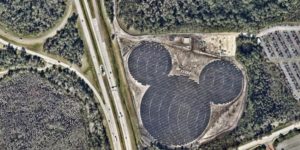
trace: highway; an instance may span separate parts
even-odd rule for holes
[[[92,90],[95,96],[100,103],[100,105],[104,113],[104,117],[105,117],[108,124],[108,128],[110,132],[112,138],[112,142],[111,144],[115,150],[121,150],[122,148],[119,137],[118,130],[114,115],[111,108],[109,104],[104,104],[102,99],[99,94],[97,90],[86,77],[77,70],[74,68],[70,67],[70,65],[64,63],[56,60],[47,56],[43,55],[28,49],[25,49],[28,54],[37,56],[42,58],[47,62],[51,64],[57,65],[62,67],[67,68],[75,72],[77,76],[78,76],[86,82],[87,84]],[[2,39],[0,39],[0,43],[4,45],[7,45],[10,43]],[[10,44],[10,45],[19,50],[23,49],[22,48],[21,46],[13,45],[15,44]]]
[[[109,109],[109,117],[111,124],[109,125],[111,129],[110,131],[111,131],[113,143],[112,144],[115,148],[116,150],[120,150],[122,149],[121,140],[118,128],[118,125],[116,120],[114,116],[112,107],[104,81],[100,68],[100,65],[97,59],[96,49],[93,44],[92,41],[93,41],[92,36],[91,36],[89,31],[87,22],[84,15],[84,9],[83,9],[79,0],[75,0],[75,5],[79,16],[80,22],[82,26],[84,35],[87,42],[88,49],[92,58],[92,60],[94,67],[96,71],[96,75],[98,79],[98,83],[100,86],[106,106],[107,107],[103,107],[105,110],[105,108]]]
[[[113,75],[112,66],[108,52],[103,35],[101,28],[101,25],[99,13],[95,13],[96,18],[92,18],[91,9],[87,1],[83,1],[84,5],[86,9],[86,14],[92,30],[92,34],[94,35],[98,49],[97,49],[103,63],[104,70],[107,76],[108,81],[112,95],[115,106],[116,112],[118,116],[119,121],[125,147],[126,150],[131,150],[133,149],[132,144],[134,143],[130,135],[131,128],[127,125],[131,124],[127,120],[125,111],[122,105],[123,104],[121,98],[120,94],[119,89],[117,86],[115,76]],[[104,86],[105,87],[101,87],[103,93],[107,93],[106,87]],[[76,7],[80,7],[81,6],[79,2],[77,2]],[[93,6],[97,6],[96,2],[93,0]],[[98,80],[103,80],[101,75]],[[96,12],[99,9],[95,9]],[[83,14],[79,15],[83,17]],[[84,18],[80,18],[84,20],[86,19]],[[104,99],[106,99],[105,97],[104,95]]]

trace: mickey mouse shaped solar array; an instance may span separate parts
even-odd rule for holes
[[[133,50],[130,55],[128,60],[129,70],[134,79],[144,85],[150,85],[142,99],[140,113],[143,125],[152,137],[165,144],[172,145],[182,145],[193,141],[203,133],[209,121],[211,112],[210,103],[221,104],[233,101],[241,93],[243,82],[243,77],[242,72],[231,63],[227,61],[217,60],[206,65],[202,71],[198,83],[183,76],[169,76],[172,65],[171,57],[167,49],[160,44],[151,42],[143,42]]]

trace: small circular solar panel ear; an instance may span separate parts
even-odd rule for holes
[[[149,84],[147,85],[158,83],[162,77],[167,77],[171,69],[172,63],[171,57],[168,51],[165,47],[158,43],[148,42],[143,42],[143,43],[136,47],[131,53],[128,60],[128,64],[129,70],[134,79],[143,84],[144,85]]]
[[[242,71],[235,66],[235,65],[228,61],[221,60],[217,60],[217,61],[212,62],[205,66],[201,73],[199,81],[199,87],[205,87],[207,91],[211,93],[211,101],[216,104],[220,104],[227,103],[231,101],[237,97],[240,93],[242,89],[243,83],[243,76]]]

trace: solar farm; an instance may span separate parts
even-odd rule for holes
[[[162,44],[151,42],[141,42],[139,45],[133,48],[128,57],[128,71],[135,82],[144,87],[148,87],[144,91],[140,93],[141,101],[138,109],[140,120],[143,127],[149,134],[151,138],[163,144],[179,146],[188,144],[196,140],[204,134],[209,124],[212,112],[211,108],[211,104],[222,105],[232,103],[236,98],[240,96],[243,86],[244,77],[241,70],[236,67],[232,62],[226,60],[216,59],[210,62],[203,68],[197,81],[193,80],[186,76],[170,74],[172,67],[172,56],[167,48]]]

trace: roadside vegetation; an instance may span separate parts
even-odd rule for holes
[[[208,143],[201,146],[202,149],[227,149],[230,147],[237,147],[242,144],[249,141],[254,140],[271,133],[271,132],[276,129],[275,123],[279,123],[278,129],[282,125],[300,119],[300,111],[299,102],[293,98],[293,97],[283,73],[277,65],[267,61],[262,51],[262,47],[256,44],[256,38],[250,38],[240,37],[237,41],[238,44],[237,59],[243,64],[247,71],[248,81],[248,94],[245,109],[241,119],[240,120],[237,127],[232,131]]]
[[[61,56],[72,63],[76,64],[80,66],[82,65],[81,60],[82,57],[84,52],[84,45],[83,41],[80,37],[78,29],[76,26],[78,15],[74,13],[73,14],[69,19],[68,17],[68,22],[63,29],[59,30],[55,36],[47,39],[43,46],[45,51],[54,54]]]
[[[114,4],[113,0],[104,0],[105,8],[108,15],[110,21],[113,22],[114,16],[115,15],[114,12]]]
[[[261,145],[257,147],[253,150],[266,150],[267,147],[265,145]]]
[[[175,31],[180,32],[188,32],[199,31],[204,32],[231,31],[242,31],[259,29],[274,23],[299,21],[300,11],[298,10],[300,3],[298,0],[286,0],[282,1],[266,0],[261,1],[253,0],[228,0],[224,1],[214,0],[193,1],[189,0],[180,1],[166,0],[120,0],[118,8],[118,15],[120,22],[127,30],[132,29],[142,33],[158,33]]]
[[[20,51],[16,50],[16,49],[9,45],[6,45],[3,50],[2,48],[0,51],[0,71],[2,70],[6,70],[13,67],[18,68],[28,68],[29,66],[34,67],[44,67],[45,65],[45,61],[43,61],[40,57],[36,56],[33,56],[26,53],[25,49],[24,49]]]
[[[40,33],[45,31],[49,29],[55,25],[59,19],[63,16],[67,6],[67,0],[34,0],[36,1],[28,0],[2,0],[0,3],[0,24],[11,31],[20,35],[32,35]]]

